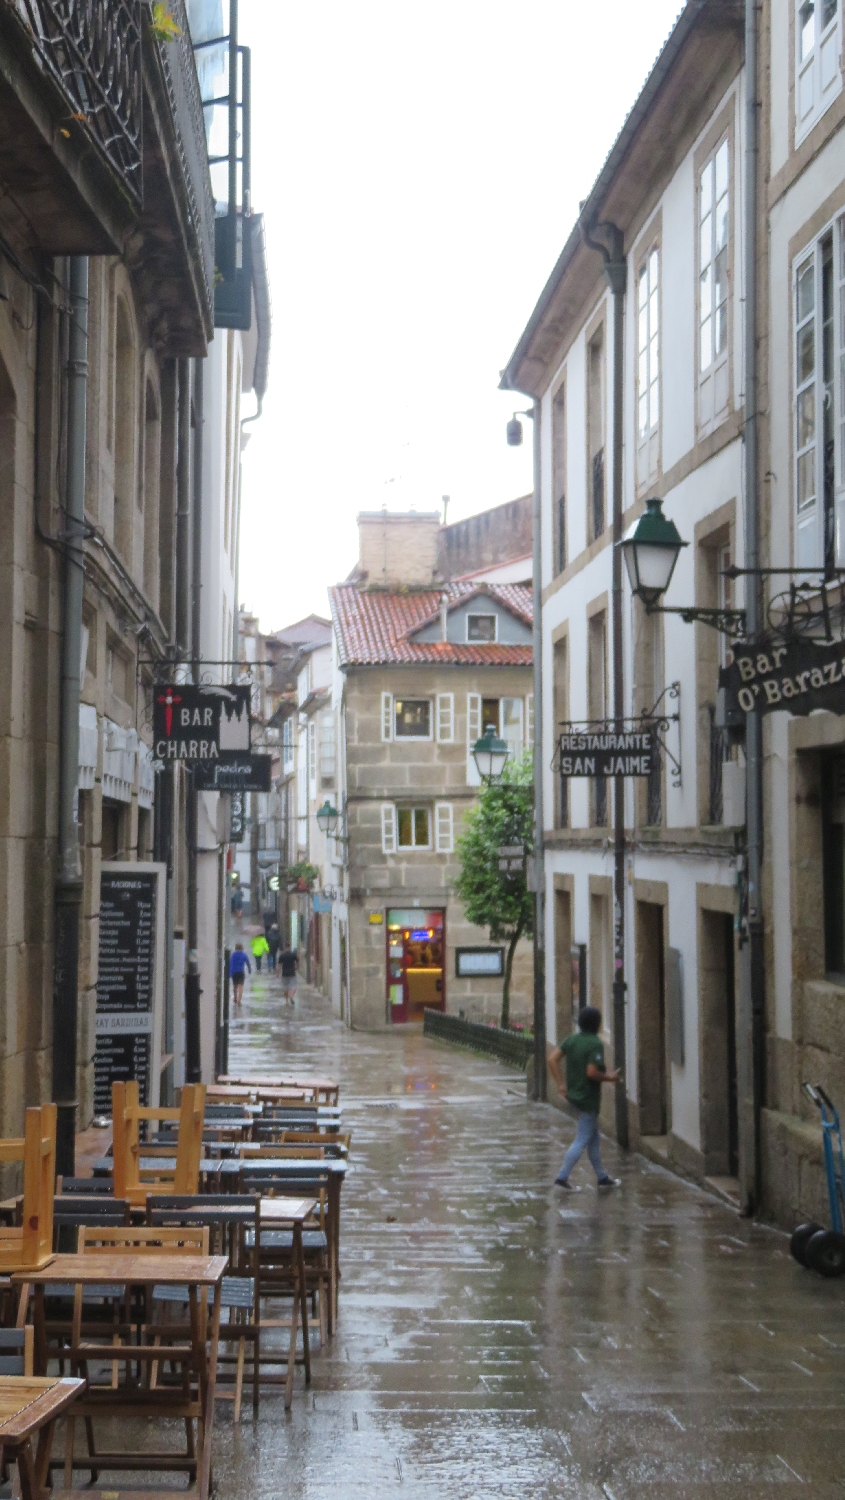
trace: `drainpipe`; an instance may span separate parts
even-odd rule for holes
[[[175,633],[178,657],[184,656],[189,650],[191,639],[191,540],[190,529],[191,507],[190,479],[191,433],[191,401],[190,360],[183,358],[178,361],[177,506],[176,525],[176,628]]]
[[[533,658],[534,714],[534,753],[533,762],[535,817],[534,867],[533,878],[535,896],[534,905],[534,1099],[544,1101],[547,1097],[547,1055],[546,1032],[544,821],[542,734],[543,714],[542,636],[541,462],[541,402],[535,399],[533,407]]]
[[[623,472],[624,313],[627,270],[623,231],[614,224],[608,222],[594,226],[605,234],[606,242],[595,240],[582,222],[581,233],[585,245],[602,253],[605,276],[613,295],[613,443],[612,466],[613,505],[612,514],[613,539],[612,570],[613,710],[615,733],[623,733],[625,717],[622,566]],[[626,1049],[625,911],[626,895],[625,864],[626,837],[625,822],[625,783],[622,775],[614,778],[614,959],[613,1006],[614,1066],[622,1070],[623,1081],[615,1090],[616,1130],[618,1143],[626,1150],[629,1144],[627,1089],[625,1085]]]
[[[77,1057],[79,933],[83,889],[78,837],[78,753],[82,612],[84,572],[83,551],[86,462],[86,411],[88,368],[88,259],[80,255],[69,259],[69,337],[67,371],[67,400],[66,507],[62,665],[60,719],[59,812],[59,869],[55,892],[52,1094],[57,1107],[56,1171],[65,1176],[74,1176],[77,1114]]]
[[[193,775],[189,770],[186,794],[187,915],[187,971],[185,979],[186,1063],[186,1082],[200,1082],[202,1075],[201,1046],[201,982],[198,947],[198,793],[194,785]],[[200,680],[201,637],[202,495],[203,388],[203,359],[194,359],[193,364],[193,416],[194,420],[192,453],[190,533],[191,562],[190,575],[190,632],[193,682]]]
[[[748,937],[740,970],[738,1083],[740,1108],[739,1165],[742,1210],[747,1214],[760,1210],[762,1191],[760,1132],[765,1072],[765,978],[762,897],[763,824],[763,772],[762,717],[757,711],[746,715],[746,741]],[[744,447],[745,517],[744,533],[745,565],[750,571],[761,567],[758,474],[757,262],[758,138],[759,129],[757,0],[745,0],[745,78],[746,100],[745,137],[744,272],[745,412]],[[752,571],[746,580],[747,633],[752,641],[763,628],[761,581]]]

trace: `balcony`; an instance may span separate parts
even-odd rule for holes
[[[36,247],[51,254],[118,251],[143,199],[142,127],[141,0],[0,0],[0,173],[5,189],[1,227],[29,249]]]
[[[158,39],[145,16],[143,47],[145,110],[143,153],[144,203],[137,234],[130,241],[127,257],[144,299],[160,352],[175,356],[203,356],[213,332],[214,208],[207,154],[202,101],[184,0],[168,0],[168,9],[177,29],[173,40]]]

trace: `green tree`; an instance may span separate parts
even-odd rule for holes
[[[520,937],[533,935],[534,901],[527,887],[525,864],[520,871],[508,872],[499,870],[498,847],[522,845],[529,856],[533,848],[534,800],[533,785],[533,761],[530,752],[517,762],[509,762],[500,782],[484,786],[476,803],[466,815],[464,831],[455,844],[462,868],[454,889],[464,905],[468,919],[476,925],[488,928],[491,941],[507,943],[502,1000],[501,1027],[509,1026],[511,972],[516,947]]]

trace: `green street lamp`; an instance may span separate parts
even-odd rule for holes
[[[623,540],[621,545],[633,593],[641,599],[649,611],[654,609],[669,586],[681,548],[688,545],[681,537],[673,521],[663,515],[662,502],[659,498],[651,498],[646,503],[646,511],[639,519],[630,535]]]
[[[332,806],[328,797],[316,814],[316,821],[323,834],[336,837],[340,816],[338,810]]]
[[[509,748],[505,741],[498,738],[492,725],[488,725],[486,732],[473,746],[472,753],[479,775],[482,781],[492,784],[501,780],[509,754]]]

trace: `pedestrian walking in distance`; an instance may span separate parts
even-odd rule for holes
[[[281,944],[281,937],[278,925],[274,920],[267,933],[268,951],[268,970],[275,973],[278,952]]]
[[[229,972],[233,987],[233,1002],[238,1007],[242,1002],[243,990],[246,970],[252,971],[249,958],[244,950],[242,942],[237,942],[230,958]]]
[[[296,976],[298,964],[298,952],[287,943],[279,956],[279,965],[281,970],[283,994],[288,1003],[293,1004],[295,998],[297,981]]]
[[[601,1158],[598,1118],[599,1114],[602,1083],[617,1083],[621,1077],[621,1070],[607,1071],[605,1067],[604,1047],[598,1035],[602,1018],[598,1009],[588,1006],[580,1011],[578,1019],[579,1031],[569,1036],[550,1054],[548,1066],[558,1088],[578,1112],[575,1138],[567,1152],[555,1182],[565,1190],[576,1191],[569,1180],[571,1171],[585,1150],[595,1171],[598,1187],[619,1186],[619,1180],[608,1175]],[[564,1085],[559,1066],[561,1057],[566,1058],[566,1081]]]
[[[264,931],[253,938],[250,945],[252,953],[256,966],[256,973],[261,973],[261,961],[265,954],[269,954],[269,946]]]

